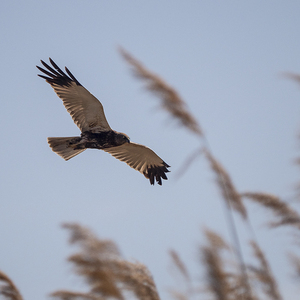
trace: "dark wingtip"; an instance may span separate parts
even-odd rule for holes
[[[163,161],[163,165],[167,168],[171,167],[171,166],[167,164],[167,163]],[[169,169],[168,172],[170,172]]]
[[[49,56],[49,60],[52,66],[52,67],[42,60],[41,59],[41,63],[45,68],[46,69],[40,68],[42,67],[37,66],[38,69],[49,77],[45,77],[44,75],[37,75],[39,76],[46,80],[46,81],[52,85],[54,84],[62,86],[70,86],[73,82],[77,85],[81,85],[78,81],[69,70],[67,71],[68,75],[64,73],[50,57]]]
[[[167,172],[171,172],[166,168],[171,166],[167,165],[164,161],[162,166],[159,166],[151,167],[147,169],[147,173],[144,173],[144,176],[148,179],[149,179],[151,185],[154,185],[156,180],[158,185],[162,185],[162,179],[166,180],[168,179],[166,175]]]
[[[66,66],[65,69],[67,73],[73,80],[77,85],[81,86],[81,85],[75,77],[69,70]]]

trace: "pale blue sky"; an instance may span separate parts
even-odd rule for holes
[[[121,46],[176,88],[204,129],[214,154],[226,168],[240,191],[265,191],[291,199],[300,174],[292,161],[298,156],[299,145],[296,138],[300,128],[300,88],[282,76],[285,71],[300,73],[300,1],[78,1],[1,1],[0,8],[1,71],[0,108],[1,136],[0,268],[13,279],[26,299],[38,300],[57,289],[80,289],[83,285],[74,277],[65,259],[72,249],[67,245],[67,234],[59,227],[62,222],[75,221],[92,228],[99,236],[115,240],[122,250],[124,257],[136,259],[148,266],[163,298],[168,298],[167,288],[176,284],[171,275],[168,251],[171,247],[179,252],[198,279],[200,268],[196,267],[197,245],[204,241],[200,228],[207,225],[228,237],[222,202],[214,183],[212,174],[203,158],[196,161],[178,181],[175,175],[185,160],[199,145],[199,141],[157,108],[157,100],[142,89],[142,84],[133,78],[128,67],[116,50]],[[143,176],[104,152],[89,149],[67,163],[52,152],[47,143],[47,136],[71,136],[80,134],[78,129],[49,85],[36,75],[39,71],[34,67],[50,57],[61,67],[67,66],[80,82],[102,102],[108,121],[113,129],[127,133],[132,141],[149,146],[172,166],[168,181],[164,181],[162,186],[151,186]],[[250,208],[250,217],[261,246],[267,253],[286,299],[294,299],[299,292],[292,284],[291,273],[284,255],[289,247],[281,246],[290,242],[285,230],[269,231],[263,225],[266,221],[264,210],[255,206]],[[242,234],[251,238],[242,222],[237,218]]]

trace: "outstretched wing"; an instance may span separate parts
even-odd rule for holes
[[[126,163],[131,167],[140,172],[148,179],[149,179],[151,184],[154,185],[155,179],[160,186],[162,183],[161,178],[167,179],[166,173],[170,171],[166,168],[171,167],[163,161],[156,153],[149,148],[145,146],[139,144],[133,143],[127,143],[116,147],[102,149],[109,153],[116,158]]]
[[[65,68],[67,74],[64,73],[54,62],[51,58],[49,58],[51,65],[52,63],[53,68],[51,67],[43,61],[40,61],[46,69],[37,66],[37,68],[48,76],[38,75],[46,80],[52,87],[56,93],[62,100],[65,107],[70,114],[73,120],[82,132],[90,130],[95,131],[107,131],[111,129],[106,119],[102,105],[99,100],[95,97],[86,89],[82,86],[67,68]]]

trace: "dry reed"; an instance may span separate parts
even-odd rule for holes
[[[286,225],[293,226],[300,230],[300,216],[297,211],[292,208],[285,202],[278,197],[277,196],[265,193],[256,193],[249,192],[245,193],[242,193],[241,196],[247,199],[249,199],[271,210],[273,213],[279,220],[270,222],[270,227],[276,227]]]
[[[120,52],[125,60],[130,64],[133,69],[135,75],[146,83],[147,90],[151,92],[161,100],[161,107],[168,112],[186,128],[198,136],[202,136],[202,131],[200,126],[197,121],[189,111],[185,102],[181,98],[176,90],[170,86],[161,78],[144,67],[141,62],[136,59],[126,51],[120,47]]]
[[[247,212],[240,195],[237,191],[229,175],[222,165],[216,160],[210,152],[206,151],[206,156],[211,165],[211,169],[215,172],[217,184],[220,189],[224,199],[225,199],[230,207],[233,207],[245,220],[247,217]]]
[[[64,300],[102,300],[106,299],[104,297],[93,294],[84,293],[67,291],[61,290],[63,291],[58,291],[51,294],[51,297],[56,298],[58,298]]]
[[[169,289],[169,292],[172,297],[173,298],[177,300],[187,300],[193,297],[194,291],[190,274],[187,267],[180,257],[178,253],[174,250],[170,250],[169,253],[172,260],[171,262],[177,272],[182,276],[180,276],[180,280],[181,292],[178,287],[178,285],[176,289],[172,288],[173,289]]]
[[[186,266],[182,260],[181,259],[178,253],[174,250],[170,250],[169,253],[172,259],[173,264],[177,269],[182,276],[188,281],[190,280],[190,275]]]
[[[228,279],[228,274],[226,273],[223,260],[221,256],[221,251],[228,248],[228,246],[220,236],[213,232],[209,230],[205,230],[205,234],[207,239],[208,245],[201,247],[201,251],[202,261],[204,265],[206,270],[206,274],[205,278],[207,282],[208,291],[215,295],[215,299],[222,300],[226,300],[231,298],[229,294],[230,290],[230,285]]]
[[[118,248],[114,242],[109,240],[100,240],[89,230],[77,224],[65,224],[64,227],[70,230],[71,234],[70,242],[79,245],[81,251],[69,257],[69,261],[75,266],[75,272],[84,278],[90,289],[89,293],[78,293],[70,291],[58,291],[52,294],[53,297],[66,300],[84,299],[103,299],[112,298],[121,300],[125,299],[124,292],[131,292],[135,295],[137,299],[150,300],[159,300],[159,296],[154,282],[151,275],[148,270],[143,264],[130,262],[123,259],[120,254]]]
[[[216,297],[213,299],[222,300],[258,300],[254,290],[250,287],[249,278],[244,276],[243,271],[239,268],[237,264],[228,260],[225,255],[227,251],[227,256],[232,248],[228,245],[220,235],[210,230],[205,230],[205,234],[207,241],[207,245],[200,248],[202,256],[202,261],[204,264],[206,271],[205,279],[207,279],[208,291]]]
[[[282,74],[284,75],[284,76],[295,81],[299,84],[300,84],[300,75],[295,73],[287,72],[286,72]]]
[[[299,255],[293,254],[295,253],[290,253],[289,256],[290,262],[292,265],[292,267],[294,271],[294,275],[299,281],[300,279],[300,259]]]
[[[173,290],[171,290],[170,293],[173,299],[178,300],[189,300],[190,298],[190,296],[185,293],[183,293]]]
[[[201,148],[198,148],[192,153],[188,156],[182,164],[182,165],[177,171],[175,175],[177,179],[183,175],[194,162],[198,156],[199,156],[204,153],[203,147],[199,147]]]
[[[213,170],[217,176],[217,183],[227,204],[230,226],[235,244],[236,252],[240,264],[240,268],[243,275],[243,281],[247,290],[246,294],[251,294],[247,276],[246,267],[244,262],[239,240],[231,212],[232,208],[241,214],[244,219],[247,219],[247,211],[243,204],[240,196],[233,184],[230,177],[223,167],[218,163],[209,150],[208,142],[202,131],[198,122],[194,117],[187,109],[187,105],[181,98],[174,88],[170,87],[162,78],[146,69],[142,64],[126,51],[120,48],[120,51],[125,60],[131,65],[136,76],[146,82],[146,88],[160,99],[162,108],[168,111],[174,119],[179,120],[180,124],[187,128],[189,130],[201,137],[203,142],[208,146],[199,148],[189,158],[179,174],[182,174],[200,153],[205,152]]]
[[[270,300],[282,300],[282,298],[278,289],[277,283],[272,273],[268,262],[263,252],[255,241],[251,241],[251,245],[253,249],[255,257],[256,257],[259,263],[258,267],[253,266],[249,266],[249,268],[252,272],[257,280],[257,281],[262,287],[264,294],[269,297]]]
[[[23,299],[19,291],[13,282],[5,273],[0,271],[0,296],[2,296],[7,300],[23,300]]]

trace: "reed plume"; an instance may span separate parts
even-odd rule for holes
[[[290,253],[289,256],[290,262],[293,268],[295,276],[299,281],[300,279],[300,259],[299,255],[293,254],[295,253]]]
[[[225,300],[230,299],[229,295],[230,289],[230,285],[228,279],[228,274],[226,273],[223,260],[221,256],[221,251],[228,248],[228,246],[220,236],[213,232],[209,230],[205,230],[205,233],[208,244],[207,246],[202,246],[201,251],[202,261],[205,267],[206,271],[206,277],[208,291],[215,295],[215,299],[221,300]]]
[[[235,209],[244,219],[247,219],[247,212],[240,195],[237,191],[229,175],[222,165],[217,161],[209,151],[206,151],[206,156],[211,165],[211,169],[215,172],[217,184],[221,191],[223,197],[229,205]]]
[[[177,300],[187,300],[193,297],[194,292],[192,284],[191,276],[186,265],[182,260],[178,253],[174,250],[170,250],[169,253],[172,260],[172,266],[174,266],[176,271],[181,275],[180,282],[182,282],[183,280],[184,286],[184,290],[183,288],[181,292],[178,288],[175,289],[173,288],[169,291],[172,297]]]
[[[218,186],[225,201],[227,210],[225,211],[227,216],[228,225],[231,233],[235,248],[235,253],[238,260],[241,273],[240,282],[239,286],[242,287],[242,292],[244,299],[253,299],[252,293],[250,285],[246,267],[243,255],[240,240],[238,234],[233,216],[232,210],[234,209],[244,218],[242,219],[247,219],[247,211],[243,203],[240,195],[236,189],[228,173],[218,161],[214,157],[209,150],[204,150],[207,160],[208,158],[211,168],[216,174],[216,181]]]
[[[200,125],[187,108],[186,104],[181,98],[176,90],[165,82],[162,78],[148,70],[147,68],[143,66],[141,62],[140,62],[122,48],[120,48],[120,52],[125,60],[130,64],[132,68],[134,73],[137,77],[145,82],[147,90],[151,92],[161,100],[161,107],[168,112],[186,128],[198,136],[202,136],[202,131]]]
[[[231,252],[231,247],[226,243],[222,237],[213,231],[205,229],[205,234],[207,241],[207,245],[201,247],[202,261],[206,270],[206,276],[205,276],[207,283],[209,292],[214,295],[216,300],[258,300],[257,296],[254,295],[254,291],[250,289],[250,285],[248,281],[248,277],[244,277],[243,271],[236,264],[225,259],[225,252]]]
[[[56,298],[58,298],[64,300],[104,300],[105,298],[94,294],[84,293],[67,291],[61,290],[62,291],[58,291],[51,294],[51,297]]]
[[[167,84],[162,78],[146,69],[142,64],[126,51],[123,49],[119,49],[123,57],[131,66],[135,75],[146,83],[146,88],[161,100],[161,104],[162,108],[169,112],[174,119],[179,120],[180,124],[201,138],[202,142],[208,146],[204,147],[202,146],[191,155],[181,169],[179,174],[183,173],[199,154],[205,152],[213,170],[217,175],[217,182],[219,187],[226,202],[228,211],[230,227],[234,240],[236,248],[236,253],[240,264],[240,268],[243,274],[246,287],[248,279],[239,240],[235,226],[231,211],[233,208],[242,215],[243,219],[247,219],[247,212],[242,202],[240,195],[236,190],[228,174],[225,170],[215,159],[212,155],[209,149],[208,141],[204,135],[198,122],[187,108],[186,104],[176,91],[176,90]],[[250,294],[250,287],[248,287],[248,294]]]
[[[178,300],[189,300],[190,298],[187,294],[179,292],[175,290],[171,290],[170,293],[173,299]]]
[[[20,293],[19,291],[13,282],[5,273],[0,271],[0,296],[3,296],[3,299],[10,300],[23,300],[23,298]]]
[[[173,264],[177,269],[182,276],[188,281],[191,279],[190,276],[190,275],[186,266],[180,257],[178,253],[174,250],[170,250],[169,253],[172,259]]]
[[[286,225],[293,226],[300,230],[300,216],[297,211],[292,208],[285,202],[278,197],[274,195],[265,193],[256,193],[249,192],[245,193],[242,193],[241,196],[252,201],[257,203],[271,210],[275,216],[278,220],[269,223],[271,227],[276,227]]]
[[[264,294],[271,300],[282,300],[282,298],[279,291],[276,280],[273,275],[268,262],[263,252],[256,242],[252,241],[250,243],[253,249],[255,257],[256,257],[259,263],[258,267],[252,266],[254,265],[249,266],[249,268],[252,272],[257,280],[257,281],[262,287]]]
[[[99,239],[89,230],[77,224],[65,224],[64,227],[68,229],[71,233],[70,243],[77,244],[80,248],[79,252],[69,257],[69,261],[75,266],[75,272],[84,278],[90,289],[88,293],[75,292],[69,291],[59,291],[52,293],[53,297],[66,300],[85,299],[106,299],[110,298],[122,300],[125,299],[124,294],[125,290],[133,293],[137,299],[144,300],[158,300],[160,299],[153,279],[149,271],[143,264],[130,262],[123,259],[117,246],[113,241]]]
[[[286,77],[295,81],[299,84],[300,84],[300,75],[295,73],[289,72],[285,72],[283,75]]]

